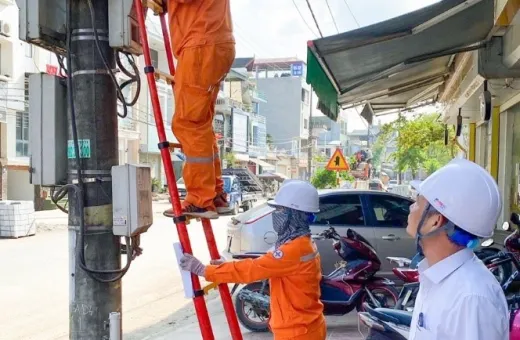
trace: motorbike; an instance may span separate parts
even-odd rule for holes
[[[385,308],[376,308],[366,305],[365,307],[366,311],[358,314],[359,320],[371,329],[366,340],[403,340],[408,338],[412,312]],[[513,224],[516,225],[515,231],[506,238],[504,243],[506,250],[498,253],[482,260],[490,270],[497,267],[508,266],[512,264],[515,269],[510,276],[505,278],[505,282],[502,285],[504,292],[507,292],[512,282],[518,277],[520,269],[520,215],[513,213],[510,219]],[[510,340],[520,340],[520,295],[515,295],[507,298],[510,314]],[[508,222],[504,222],[502,229],[509,230],[510,226]]]
[[[362,312],[366,305],[375,307],[393,307],[397,301],[398,293],[394,287],[394,283],[388,279],[376,276],[381,267],[381,263],[373,247],[367,240],[352,229],[347,230],[346,236],[340,236],[332,226],[313,238],[333,240],[332,245],[335,251],[342,260],[337,265],[335,270],[328,275],[322,277],[320,284],[321,294],[320,299],[324,306],[324,315],[344,315],[355,309]],[[235,307],[238,318],[241,324],[250,331],[261,332],[268,331],[268,324],[270,303],[268,279],[260,282],[254,282],[246,285],[238,293],[235,299]],[[254,258],[264,255],[262,253],[247,253],[234,256],[235,259]],[[232,290],[233,294],[239,285],[235,285]]]

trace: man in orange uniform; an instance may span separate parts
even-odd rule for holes
[[[269,279],[271,304],[270,305],[270,327],[274,335],[274,340],[326,340],[326,323],[323,314],[323,305],[320,300],[320,288],[321,274],[320,257],[316,247],[310,236],[310,218],[312,214],[319,211],[319,203],[317,190],[309,183],[297,180],[291,180],[280,189],[273,202],[268,203],[276,209],[273,213],[273,227],[278,236],[274,251],[268,253],[260,258],[221,263],[217,265],[220,261],[212,261],[212,265],[205,266],[193,256],[186,254],[181,260],[181,268],[200,276],[204,276],[206,280],[219,283],[247,283]]]
[[[212,123],[215,112],[215,105],[221,82],[229,70],[235,58],[235,48],[229,0],[168,0],[168,9],[170,31],[173,53],[178,63],[174,79],[175,111],[172,124],[172,130],[181,145],[186,158],[183,175],[188,195],[182,205],[183,214],[206,218],[218,218],[217,209],[228,207],[227,198],[223,190],[220,161],[218,157],[218,149]],[[173,210],[167,210],[165,215],[173,218]]]

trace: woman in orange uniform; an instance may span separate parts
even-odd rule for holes
[[[181,267],[212,282],[223,283],[247,283],[269,279],[271,301],[270,306],[270,319],[269,324],[276,340],[324,340],[326,336],[326,323],[323,314],[323,305],[320,300],[320,287],[321,273],[320,256],[312,239],[309,225],[314,213],[319,212],[318,192],[310,183],[297,180],[288,180],[281,188],[274,200],[268,203],[275,208],[272,216],[273,220],[273,227],[278,236],[274,251],[256,259],[249,259],[205,266],[196,258],[186,253],[181,260]]]

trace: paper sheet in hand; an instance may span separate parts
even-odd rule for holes
[[[183,256],[183,252],[181,244],[177,242],[173,244],[177,261],[178,266],[180,271],[183,285],[186,299],[187,298],[192,298],[194,297],[192,285],[191,274],[189,271],[182,270],[180,266],[180,260]]]

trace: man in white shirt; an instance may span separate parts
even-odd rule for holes
[[[416,301],[410,331],[409,340],[505,340],[509,339],[509,316],[507,303],[503,291],[494,276],[474,254],[471,248],[478,244],[478,238],[491,237],[501,209],[501,198],[495,181],[483,168],[472,162],[462,159],[456,159],[431,175],[423,182],[411,182],[419,195],[416,202],[411,206],[408,221],[407,232],[417,240],[419,250],[424,254],[425,258],[418,266],[420,277],[420,288]]]

